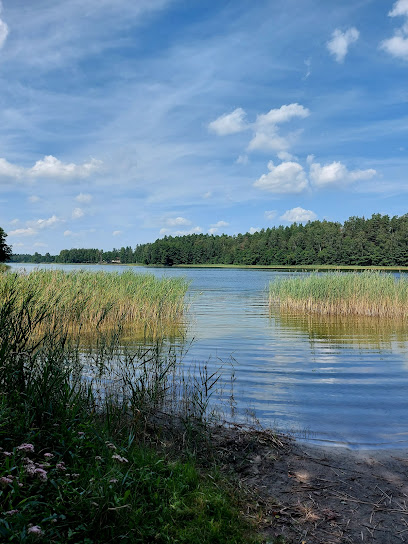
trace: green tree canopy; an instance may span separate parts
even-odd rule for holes
[[[7,235],[1,227],[0,228],[0,262],[4,262],[10,259],[12,254],[12,250],[11,246],[7,245],[5,240],[6,240]]]

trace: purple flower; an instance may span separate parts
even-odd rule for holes
[[[13,483],[13,476],[9,477],[4,476],[0,478],[0,484],[2,487],[6,487],[8,485]]]
[[[17,450],[33,453],[34,451],[34,447],[32,444],[24,443],[17,447]]]
[[[33,534],[37,536],[41,536],[44,534],[41,528],[37,525],[32,525],[34,526],[29,526],[27,533]]]

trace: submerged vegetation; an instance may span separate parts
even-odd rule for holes
[[[95,344],[87,350],[80,348],[79,334],[73,336],[69,322],[68,305],[75,302],[75,296],[60,290],[77,284],[92,287],[91,275],[51,275],[37,273],[21,277],[12,274],[2,280],[0,306],[0,541],[21,543],[37,541],[83,544],[116,542],[131,543],[144,542],[198,544],[254,542],[249,527],[238,512],[240,507],[221,474],[209,467],[202,473],[194,453],[206,443],[211,415],[209,400],[217,385],[218,376],[202,370],[189,376],[182,373],[176,352],[159,342],[153,347],[130,351],[121,344],[121,323],[113,328],[97,327]],[[94,275],[96,288],[84,294],[84,300],[92,301],[92,294],[113,303],[115,295],[105,296],[99,285],[107,285],[104,275]],[[181,282],[177,289],[176,307],[186,285]],[[140,283],[146,298],[153,282]],[[131,279],[125,276],[122,286],[124,294]],[[110,315],[104,312],[97,319],[100,325]],[[58,287],[61,300],[52,291]],[[161,296],[172,289],[170,283]]]
[[[80,327],[82,332],[94,331],[100,327],[111,328],[121,324],[144,336],[155,337],[165,333],[172,333],[180,326],[185,306],[185,296],[189,283],[183,278],[157,278],[150,274],[135,274],[131,271],[127,271],[122,274],[115,273],[83,271],[66,272],[59,270],[38,270],[28,273],[0,275],[0,303],[5,301],[11,289],[17,293],[15,304],[21,307],[30,295],[30,312],[42,314],[46,310],[48,319],[52,318],[57,322],[66,322],[74,332]]]
[[[349,273],[330,272],[319,275],[313,274],[307,276],[291,277],[270,283],[269,294],[271,306],[278,305],[281,310],[293,312],[333,315],[349,315],[405,319],[408,314],[408,279],[404,277],[396,278],[391,274],[376,272]]]

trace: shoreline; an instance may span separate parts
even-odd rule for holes
[[[351,450],[347,448],[305,444],[289,437],[266,430],[259,431],[233,426],[229,429],[219,430],[214,439],[221,451],[220,461],[226,470],[231,472],[240,487],[246,490],[248,497],[247,511],[250,518],[257,519],[258,529],[267,542],[281,542],[287,544],[304,542],[312,544],[347,544],[362,542],[372,544],[386,544],[408,542],[408,448],[375,450]]]
[[[213,264],[177,264],[172,266],[168,266],[157,264],[127,263],[54,263],[30,263],[16,262],[10,261],[10,264],[17,265],[34,265],[47,264],[51,265],[90,266],[130,266],[150,268],[163,268],[167,269],[178,268],[215,268],[220,269],[224,268],[228,269],[269,270],[304,271],[358,271],[371,270],[375,271],[404,272],[408,272],[408,266],[368,266],[346,265],[256,265]]]

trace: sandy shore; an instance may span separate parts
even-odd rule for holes
[[[249,431],[237,427],[216,433],[216,442],[225,471],[233,471],[242,487],[248,491],[247,515],[255,519],[265,536],[265,542],[273,542],[278,536],[286,544],[355,544],[360,543],[393,544],[408,542],[408,450],[377,450],[355,451],[337,447],[310,446],[267,431]]]

